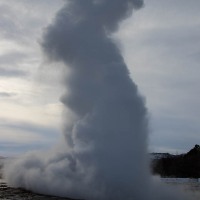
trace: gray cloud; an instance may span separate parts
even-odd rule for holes
[[[10,123],[6,125],[6,126],[15,130],[16,129],[22,130],[25,131],[32,132],[40,136],[46,136],[44,137],[49,138],[53,141],[54,140],[56,141],[58,138],[58,130],[54,129],[51,127],[47,127],[36,125],[29,123],[24,123],[20,122],[22,123],[12,124]],[[3,126],[2,123],[1,126]]]
[[[0,35],[5,39],[13,40],[14,41],[18,43],[27,44],[31,44],[32,40],[38,33],[44,25],[46,25],[48,17],[50,16],[49,13],[50,11],[55,12],[56,8],[58,9],[62,4],[63,1],[61,0],[54,1],[50,0],[49,1],[45,0],[39,3],[36,1],[27,0],[27,1],[22,0],[16,1],[12,0],[6,1],[7,0],[2,0],[0,4]],[[40,13],[39,15],[35,13]]]
[[[49,137],[52,141],[57,139],[59,134],[58,135],[58,130],[54,129],[55,128],[43,126],[27,122],[18,121],[14,121],[10,120],[9,121],[2,118],[0,120],[0,127],[5,128],[7,128],[15,130],[19,130],[27,132],[32,132],[40,136],[46,136],[47,138]]]
[[[0,56],[0,75],[1,77],[5,77],[9,78],[16,77],[22,78],[27,76],[29,75],[28,70],[29,69],[22,69],[22,67],[20,65],[29,58],[30,55],[25,54],[27,53],[17,52],[11,52]]]
[[[16,77],[24,79],[28,76],[32,76],[40,64],[41,58],[38,41],[41,37],[41,33],[44,28],[50,21],[53,16],[53,13],[63,4],[63,0],[56,0],[58,1],[48,0],[50,1],[45,0],[41,2],[28,0],[27,1],[21,0],[17,1],[11,0],[2,0],[0,3],[0,37],[2,45],[1,50],[2,52],[0,56],[0,77]]]
[[[8,156],[9,157],[18,156],[26,152],[37,150],[43,150],[49,148],[50,144],[42,142],[38,143],[34,142],[28,144],[16,142],[12,142],[0,141],[0,155]]]
[[[162,114],[156,115],[155,114],[154,119],[156,123],[153,124],[154,128],[152,129],[154,130],[151,137],[151,142],[152,146],[156,147],[162,151],[167,150],[175,154],[178,152],[181,153],[186,152],[192,148],[197,142],[198,144],[199,136],[199,131],[200,127],[199,123],[197,119],[194,119],[186,113],[185,115],[177,115],[177,112],[170,111],[168,112],[169,113],[165,112]]]
[[[0,68],[0,77],[5,77],[9,78],[12,77],[22,77],[27,76],[27,72],[17,69],[10,69]]]
[[[12,11],[9,6],[3,4],[2,6],[0,3],[0,34],[5,38],[10,38],[15,37],[18,32],[19,29],[15,23],[17,21],[13,20],[16,19],[13,12]]]
[[[17,52],[12,52],[4,54],[0,56],[0,66],[7,65],[13,65],[17,63],[23,62],[28,56],[29,59],[30,55],[23,52],[19,52],[15,51]]]
[[[11,134],[8,134],[7,138],[5,133],[3,138],[1,138],[0,145],[0,155],[8,156],[19,155],[25,152],[28,152],[32,150],[39,150],[39,149],[43,150],[49,148],[54,144],[55,145],[58,141],[60,137],[60,135],[57,130],[51,127],[43,126],[27,122],[17,121],[8,120],[1,118],[0,121],[0,126],[2,135],[4,131],[9,132],[7,133],[12,133],[13,140],[11,140],[10,135]],[[30,137],[30,133],[33,137],[33,134],[38,137],[35,139],[31,139]],[[25,141],[24,138],[19,139],[19,137],[26,137]],[[23,135],[18,134],[23,132]]]
[[[11,97],[12,97],[16,95],[15,93],[1,92],[0,93],[0,97],[4,97],[2,98],[6,97],[4,98]]]
[[[146,2],[145,7],[130,21],[122,26],[124,29],[120,33],[125,45],[125,55],[126,59],[129,64],[132,76],[136,81],[140,90],[146,98],[147,106],[151,113],[151,125],[152,133],[150,136],[150,145],[154,151],[162,149],[168,150],[186,151],[197,143],[200,132],[199,122],[200,116],[200,105],[199,101],[200,97],[200,83],[199,79],[200,69],[199,65],[200,59],[200,15],[199,11],[200,1],[163,1],[150,0]],[[132,23],[132,27],[128,28],[126,27]]]
[[[165,120],[161,112],[171,112],[179,118],[183,114],[182,109],[187,114],[188,120],[196,126],[195,122],[191,122],[188,118],[199,119],[200,107],[198,102],[199,96],[199,63],[200,59],[199,55],[200,51],[199,49],[200,33],[199,27],[200,21],[199,7],[200,2],[195,0],[187,1],[188,0],[178,1],[180,0],[168,1],[162,0],[158,2],[157,0],[147,0],[143,9],[134,16],[129,27],[125,27],[125,31],[130,30],[130,35],[123,35],[123,42],[127,50],[126,55],[130,70],[140,89],[147,100],[147,104],[152,114],[152,125],[156,133],[151,141],[159,137],[159,132],[156,127],[157,120]],[[63,1],[45,0],[41,1],[21,0],[1,0],[0,5],[1,36],[21,44],[21,40],[33,49],[33,44],[28,43],[37,40],[38,34],[42,29],[51,19],[55,10],[59,8],[63,3]],[[25,78],[29,70],[21,68],[21,64],[27,61],[24,56],[31,54],[26,52],[23,56],[23,51],[20,53],[14,52],[1,56],[0,61],[0,70],[2,73],[1,77],[12,77]],[[190,123],[184,121],[183,126]],[[191,102],[190,106],[184,106],[190,103]],[[167,128],[171,132],[170,127]]]

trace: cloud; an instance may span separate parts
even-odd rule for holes
[[[5,156],[11,157],[20,155],[26,152],[37,150],[43,150],[48,148],[53,144],[49,144],[41,142],[40,143],[32,142],[27,144],[22,142],[18,142],[10,141],[11,142],[0,141],[0,157],[2,154],[5,158]]]
[[[42,34],[43,29],[50,21],[53,16],[54,12],[59,9],[63,2],[62,0],[54,1],[51,0],[47,1],[45,0],[39,3],[35,1],[27,1],[21,0],[17,1],[11,0],[2,0],[0,3],[0,47],[1,45],[0,54],[0,76],[4,77],[8,77],[27,78],[27,76],[33,76],[42,61],[41,62],[42,58],[39,45],[39,38]]]
[[[26,59],[28,57],[30,57],[30,55],[25,54],[27,53],[16,51],[11,51],[11,52],[0,55],[0,65],[12,65],[19,62],[23,62],[25,58]]]
[[[42,82],[35,84],[36,80],[35,77],[42,61],[42,58],[38,40],[45,26],[50,22],[56,11],[63,4],[63,0],[46,0],[42,1],[20,0],[17,1],[13,0],[1,0],[0,3],[0,66],[0,107],[1,109],[0,118],[4,118],[8,119],[7,127],[3,127],[13,131],[32,132],[34,135],[37,132],[45,137],[47,132],[49,133],[48,137],[53,140],[55,139],[53,132],[58,127],[61,113],[60,104],[53,93],[59,92],[58,88],[52,87],[48,83]],[[12,121],[17,121],[22,123],[15,123]],[[27,123],[22,124],[23,120]],[[49,128],[41,128],[44,127],[48,127],[49,124]],[[2,123],[0,128],[3,128]]]
[[[13,69],[8,69],[0,68],[0,76],[3,77],[1,76],[6,77],[8,78],[9,77],[20,77],[28,75],[27,74],[27,72],[21,70]]]
[[[10,93],[4,92],[0,92],[0,97],[4,97],[2,98],[6,97],[4,98],[8,97],[12,97],[16,95],[15,93]]]
[[[53,11],[54,13],[62,4],[62,0],[58,0],[56,1],[48,0],[50,1],[45,0],[39,3],[35,1],[28,0],[28,1],[21,0],[17,1],[12,0],[6,1],[7,0],[2,0],[0,4],[0,17],[1,21],[0,26],[0,35],[5,39],[13,40],[22,43],[27,43],[25,44],[32,42],[33,37],[35,37],[42,27],[42,29],[48,20],[49,22],[50,18],[49,17],[53,15]]]
[[[39,135],[45,135],[47,134],[52,136],[53,135],[57,134],[57,133],[56,129],[52,128],[53,127],[44,126],[28,122],[24,121],[11,121],[7,119],[0,118],[0,125],[3,129],[3,127],[7,127],[14,130],[20,130],[27,131],[38,134]]]
[[[150,0],[145,3],[145,7],[132,18],[123,24],[120,31],[117,36],[123,41],[125,59],[128,63],[129,69],[141,92],[146,98],[147,106],[149,110],[151,118],[150,118],[152,133],[150,136],[150,146],[159,151],[162,147],[166,149],[177,149],[181,151],[186,151],[192,147],[196,142],[200,132],[199,122],[200,114],[200,103],[198,100],[200,97],[199,79],[200,69],[199,65],[200,59],[199,55],[200,51],[200,15],[199,10],[200,2],[194,0],[190,1],[163,1]]]
[[[0,127],[1,131],[0,136],[0,155],[4,155],[11,154],[13,151],[13,154],[17,154],[28,151],[32,150],[41,149],[47,148],[57,143],[60,137],[60,135],[57,129],[52,127],[44,126],[28,122],[20,121],[13,121],[9,119],[2,119],[1,117],[0,122]]]
[[[14,78],[12,77],[20,78],[24,78],[29,76],[30,74],[28,71],[28,69],[22,67],[21,64],[22,66],[24,62],[29,62],[30,57],[31,55],[24,53],[21,52],[16,50],[17,51],[11,51],[11,52],[0,55],[0,75],[1,77]]]
[[[132,18],[124,22],[118,35],[122,43],[124,55],[130,71],[141,92],[146,98],[148,108],[151,116],[152,130],[151,141],[164,138],[167,133],[173,132],[174,138],[179,132],[171,127],[164,126],[166,132],[160,133],[162,128],[158,129],[157,124],[166,120],[174,121],[173,116],[182,120],[182,126],[188,131],[189,123],[196,127],[196,132],[200,132],[196,122],[199,119],[200,107],[198,100],[200,97],[199,84],[200,40],[200,17],[199,10],[200,2],[195,0],[188,1],[173,0],[175,1],[155,0],[147,0],[145,4],[144,8],[134,14]],[[61,7],[64,1],[60,0],[37,0],[33,1],[29,0],[1,0],[0,5],[0,72],[1,82],[0,80],[1,91],[7,93],[16,93],[15,100],[11,106],[14,111],[19,110],[13,107],[19,103],[24,105],[33,103],[32,110],[38,98],[41,105],[52,103],[57,103],[59,99],[55,99],[53,94],[57,94],[59,90],[48,82],[41,81],[33,92],[31,91],[32,85],[30,81],[23,81],[26,79],[33,80],[33,77],[41,63],[41,58],[38,42],[38,38],[40,34],[53,17],[55,12]],[[7,115],[4,106],[6,104],[1,104],[3,113]],[[167,113],[170,117],[165,118],[163,113]],[[32,117],[40,112],[33,112]],[[150,142],[151,147],[156,143]],[[38,117],[41,121],[43,115]],[[185,136],[188,132],[183,130]],[[23,108],[23,113],[28,111]],[[183,114],[187,119],[182,119]],[[42,99],[42,93],[44,93],[44,99]],[[49,75],[51,81],[53,76]],[[165,143],[169,148],[170,144]],[[160,142],[160,146],[165,144]],[[6,80],[9,76],[9,82]],[[8,82],[5,84],[4,79]],[[188,147],[180,147],[183,149]],[[16,81],[16,78],[21,81]],[[156,145],[158,147],[159,141]]]

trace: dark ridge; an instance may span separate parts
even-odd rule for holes
[[[152,170],[153,174],[158,174],[162,176],[160,177],[167,177],[186,178],[200,178],[200,147],[199,145],[195,145],[195,147],[188,152],[189,153],[178,155],[169,155],[166,157],[162,157],[158,159],[152,159]]]

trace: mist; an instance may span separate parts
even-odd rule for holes
[[[132,12],[143,7],[143,0],[69,0],[57,14],[53,22],[45,29],[41,45],[43,51],[49,62],[55,62],[54,67],[62,71],[65,87],[65,91],[60,100],[70,112],[63,118],[63,140],[50,150],[45,152],[37,151],[28,153],[7,164],[5,170],[5,178],[10,186],[23,188],[40,193],[87,200],[129,200],[134,199],[141,200],[152,199],[150,200],[184,199],[177,194],[156,184],[151,177],[149,169],[149,161],[147,155],[148,133],[148,115],[144,99],[140,94],[136,85],[130,77],[128,69],[116,41],[112,38],[112,34],[118,30],[120,22],[131,16]],[[56,65],[57,61],[63,63],[64,69]],[[46,71],[51,70],[52,64]]]

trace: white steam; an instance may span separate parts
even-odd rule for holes
[[[22,187],[36,192],[61,196],[65,196],[78,199],[95,200],[144,200],[149,199],[153,200],[160,199],[165,200],[179,199],[170,193],[166,196],[167,192],[157,192],[154,188],[148,168],[147,151],[147,139],[148,125],[147,114],[143,99],[138,93],[137,87],[130,78],[128,70],[119,49],[111,38],[111,34],[118,29],[119,22],[125,19],[131,14],[133,9],[139,9],[143,4],[143,0],[71,0],[59,11],[52,25],[47,28],[43,38],[42,46],[45,53],[51,61],[60,61],[70,68],[70,76],[65,77],[66,89],[66,94],[63,95],[62,102],[73,114],[72,119],[66,118],[65,129],[64,133],[65,139],[59,146],[48,152],[32,152],[16,160],[6,167],[6,179],[11,186],[18,187]]]

